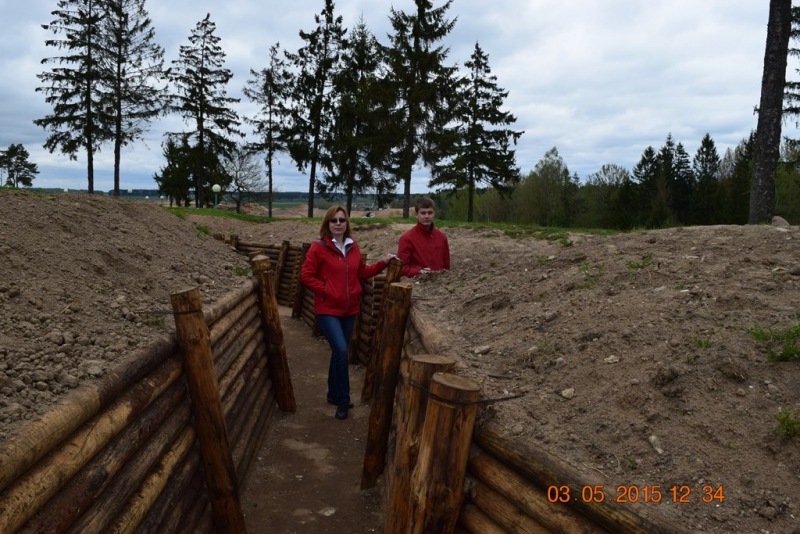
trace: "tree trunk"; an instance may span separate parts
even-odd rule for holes
[[[788,47],[791,30],[791,0],[770,0],[769,16],[759,112],[756,134],[756,146],[750,196],[749,224],[770,223],[774,213],[776,200],[775,195],[775,176],[779,154],[784,90],[785,86]]]

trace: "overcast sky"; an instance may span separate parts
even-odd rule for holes
[[[632,169],[648,145],[658,150],[670,132],[693,158],[703,136],[709,132],[721,154],[744,139],[757,124],[753,110],[759,101],[768,14],[768,1],[737,0],[454,0],[448,13],[458,21],[444,44],[450,48],[449,63],[463,65],[479,42],[500,87],[510,92],[505,107],[518,118],[515,129],[525,130],[517,146],[517,162],[524,175],[554,146],[570,170],[584,179],[608,162]],[[41,85],[36,75],[46,69],[40,59],[59,54],[43,42],[53,35],[40,26],[52,21],[57,0],[0,0],[0,150],[13,143],[23,144],[40,170],[33,186],[81,189],[87,188],[85,152],[74,163],[59,153],[50,154],[42,147],[47,133],[31,122],[52,112],[35,88]],[[210,14],[233,77],[227,88],[230,96],[239,97],[250,71],[267,67],[269,47],[279,41],[282,48],[296,51],[301,44],[297,31],[315,29],[314,16],[323,10],[324,0],[259,1],[251,0],[170,0],[146,4],[168,64],[175,58],[198,21]],[[144,139],[122,154],[121,189],[157,188],[152,177],[164,163],[161,146],[163,132],[183,130],[184,124],[174,116],[154,123]],[[340,0],[334,5],[346,28],[352,28],[361,16],[378,40],[387,44],[389,3],[370,0]],[[282,156],[275,183],[281,191],[307,190],[307,177],[297,173],[288,156]],[[95,159],[95,190],[107,191],[113,187],[112,146],[105,146]],[[426,191],[427,170],[415,170],[411,192]],[[391,4],[398,11],[413,12],[413,0],[397,0]],[[254,112],[245,98],[237,109],[241,115]],[[788,78],[797,79],[796,67],[790,63]]]

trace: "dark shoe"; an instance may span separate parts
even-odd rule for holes
[[[332,405],[337,405],[337,407],[339,403],[330,397],[327,397],[327,402]],[[349,403],[347,407],[351,409],[355,406],[351,403]]]
[[[335,418],[340,420],[344,420],[347,418],[348,414],[348,405],[342,405],[337,408],[337,409],[335,413]]]

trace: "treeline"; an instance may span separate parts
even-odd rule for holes
[[[103,144],[115,147],[114,194],[119,196],[120,148],[141,138],[151,121],[168,113],[182,117],[186,129],[168,133],[162,147],[166,163],[153,178],[171,203],[205,205],[220,191],[239,206],[261,190],[273,194],[273,164],[280,155],[288,155],[300,172],[309,173],[308,214],[313,215],[315,195],[344,194],[349,209],[354,196],[373,192],[382,204],[392,199],[399,184],[403,184],[404,214],[409,215],[411,171],[422,165],[431,171],[430,187],[468,189],[471,198],[478,184],[504,189],[520,179],[513,148],[522,132],[510,129],[516,118],[501,108],[508,93],[497,86],[486,55],[477,42],[463,70],[447,59],[449,49],[442,43],[456,23],[448,15],[452,0],[435,7],[429,0],[417,0],[409,13],[389,8],[391,28],[387,43],[378,42],[362,19],[349,31],[334,10],[334,1],[325,0],[311,30],[299,32],[302,43],[298,50],[282,50],[278,43],[270,47],[266,65],[252,68],[242,92],[258,109],[252,116],[240,116],[234,107],[240,100],[227,95],[233,73],[225,67],[225,52],[210,14],[197,23],[168,69],[164,64],[164,50],[154,41],[155,33],[143,0],[59,0],[51,23],[43,26],[54,35],[44,43],[62,53],[42,61],[53,68],[37,75],[43,85],[37,89],[52,106],[52,113],[34,122],[49,132],[45,147],[75,159],[78,152],[87,153],[88,193],[94,192],[93,157]],[[250,126],[253,132],[247,139],[242,125]],[[262,180],[259,159],[267,167]]]
[[[746,224],[748,219],[755,141],[755,133],[742,141],[735,149],[728,149],[720,156],[711,137],[707,133],[693,158],[669,134],[659,151],[650,146],[644,151],[639,162],[630,170],[614,164],[607,164],[581,182],[576,174],[571,174],[556,148],[551,149],[514,188],[509,196],[490,189],[481,190],[475,201],[476,220],[531,224],[569,228],[599,228],[625,230],[636,228],[658,228],[683,225]],[[776,214],[796,225],[800,220],[800,150],[794,142],[788,141],[783,144],[776,176]],[[467,199],[460,191],[447,193],[438,199],[439,212],[437,216],[455,220],[467,220]]]
[[[43,60],[51,69],[37,75],[52,113],[34,122],[49,132],[45,147],[76,159],[78,151],[87,154],[88,192],[93,193],[93,155],[103,144],[114,146],[114,194],[119,196],[120,148],[141,139],[150,122],[169,113],[183,118],[185,129],[167,134],[162,147],[166,163],[154,176],[160,194],[177,204],[207,206],[218,195],[240,207],[244,202],[265,200],[272,215],[274,161],[287,155],[299,171],[308,174],[307,213],[312,216],[317,194],[327,199],[342,198],[349,210],[355,197],[371,194],[384,206],[392,202],[401,183],[403,216],[409,217],[411,172],[424,167],[430,174],[429,186],[451,200],[440,206],[440,215],[468,220],[507,220],[563,227],[631,228],[747,222],[755,151],[754,135],[720,157],[709,134],[692,159],[670,135],[661,149],[648,148],[633,170],[609,163],[583,179],[570,173],[554,147],[525,177],[517,166],[514,146],[523,132],[511,129],[517,118],[502,108],[508,93],[498,86],[479,43],[463,66],[450,62],[445,41],[457,21],[447,15],[453,0],[434,6],[430,0],[416,0],[408,13],[389,7],[390,32],[381,44],[362,20],[348,30],[330,0],[326,0],[311,29],[299,31],[302,43],[298,50],[282,50],[278,43],[270,47],[266,65],[251,69],[242,91],[258,111],[241,117],[234,107],[240,102],[226,93],[234,74],[225,67],[225,53],[210,14],[197,23],[167,69],[143,0],[59,0],[51,23],[43,26],[54,34],[45,44],[63,53]],[[786,150],[775,183],[778,213],[795,220],[795,182],[791,150]],[[787,84],[786,102],[795,103],[796,85]],[[798,36],[799,11],[793,10],[794,38]]]

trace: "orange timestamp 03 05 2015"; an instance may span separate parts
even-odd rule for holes
[[[663,488],[659,485],[617,485],[616,490],[616,495],[608,497],[611,501],[618,503],[659,503],[663,501],[681,504],[700,503],[722,503],[725,499],[723,486],[704,485],[698,488],[694,488],[688,485],[674,485]],[[575,501],[601,503],[607,499],[605,485],[583,486],[579,490],[566,485],[557,486],[553,485],[547,487],[547,500],[552,503],[567,503]]]

